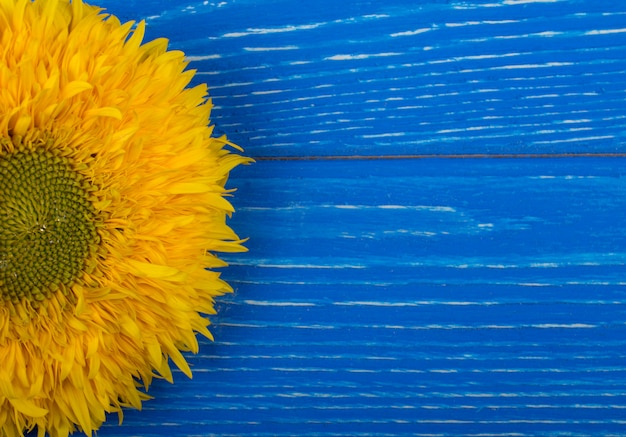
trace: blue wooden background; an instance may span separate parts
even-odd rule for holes
[[[157,380],[143,411],[128,411],[121,427],[112,416],[98,436],[626,436],[626,114],[626,2],[619,0],[322,0],[311,2],[292,0],[102,0],[100,4],[123,20],[146,19],[148,38],[169,37],[172,48],[185,50],[198,74],[195,82],[208,82],[214,103],[213,122],[258,162],[233,172],[230,186],[239,188],[232,200],[237,210],[230,224],[248,241],[249,253],[227,256],[231,266],[222,273],[237,292],[220,300],[219,315],[212,319],[216,343],[203,341],[200,354],[189,358],[195,375],[192,381],[177,372],[174,385]]]

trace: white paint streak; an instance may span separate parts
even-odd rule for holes
[[[396,205],[392,204],[374,205],[362,205],[347,204],[343,205],[320,205],[320,207],[325,208],[350,209],[356,210],[373,209],[400,210],[412,210],[436,212],[444,212],[451,213],[458,212],[454,208],[446,206],[417,205]]]
[[[596,328],[596,325],[577,323],[572,324],[539,324],[531,325],[531,327],[542,329],[587,329]]]
[[[286,91],[288,90],[269,90],[265,91],[255,91],[250,94],[252,95],[264,95],[281,93]]]
[[[207,60],[219,59],[223,57],[222,56],[218,54],[212,54],[210,55],[191,56],[187,56],[186,59],[187,61],[191,62]]]
[[[471,26],[482,25],[510,24],[519,22],[519,20],[494,20],[490,21],[475,21],[457,22],[445,23],[445,26],[450,28],[459,27]]]
[[[327,23],[311,23],[313,24],[297,25],[290,25],[281,27],[265,28],[249,28],[244,31],[240,32],[233,32],[227,33],[222,35],[222,37],[229,38],[235,38],[248,36],[253,35],[264,35],[290,32],[306,30],[310,30],[318,28],[326,24]]]
[[[603,136],[577,137],[558,140],[540,141],[535,141],[534,144],[546,144],[567,143],[576,142],[591,141],[611,139],[616,138],[612,135],[605,135]]]
[[[406,133],[404,132],[396,132],[392,133],[388,133],[372,134],[362,135],[361,137],[365,139],[383,138],[390,137],[401,137],[406,135]]]
[[[336,61],[357,60],[367,59],[371,58],[384,57],[397,56],[402,55],[402,53],[392,52],[383,52],[385,53],[365,54],[352,55],[350,54],[339,54],[332,56],[324,58],[326,60]]]
[[[546,68],[568,66],[574,65],[574,62],[549,62],[542,64],[522,64],[508,65],[497,67],[493,67],[492,70],[507,69],[523,69]]]
[[[244,51],[255,52],[279,51],[295,50],[299,49],[297,48],[299,47],[292,45],[287,45],[289,46],[267,47],[244,47]]]
[[[244,263],[231,262],[228,264],[235,265],[253,265],[259,268],[291,269],[326,269],[330,270],[349,269],[362,269],[367,267],[361,265],[331,264],[326,265],[314,264],[297,264],[283,263],[285,264],[261,262],[255,262],[254,264]]]
[[[593,35],[606,35],[611,34],[626,33],[626,28],[621,28],[619,29],[610,29],[594,30],[585,32],[584,35],[590,36]]]
[[[248,300],[244,300],[244,303],[248,305],[259,306],[287,307],[313,307],[317,304],[306,302],[291,302],[269,301]]]
[[[399,37],[412,36],[428,32],[437,29],[435,28],[421,28],[416,30],[408,31],[398,32],[390,34],[391,37]]]
[[[560,0],[506,0],[502,3],[505,5],[516,5],[534,3],[556,3]]]
[[[486,306],[497,305],[499,302],[491,301],[476,302],[468,301],[425,301],[403,302],[368,301],[347,301],[343,302],[335,302],[332,304],[339,306],[365,306],[388,307],[414,307],[434,305],[455,306]]]

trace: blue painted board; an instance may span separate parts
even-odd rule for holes
[[[195,376],[190,382],[178,371],[175,385],[156,381],[143,411],[127,411],[122,427],[112,416],[98,436],[590,436],[626,436],[626,254],[625,139],[626,3],[618,0],[393,0],[382,2],[366,0],[302,2],[291,0],[125,1],[103,0],[99,3],[123,20],[146,19],[148,38],[169,37],[172,48],[184,50],[198,73],[194,83],[208,81],[214,104],[213,123],[259,161],[233,172],[235,214],[230,222],[242,237],[249,237],[249,253],[229,255],[223,275],[237,290],[219,301],[219,314],[212,318],[216,343],[203,342],[199,356],[188,356]],[[473,154],[484,156],[516,155],[517,159],[466,159]],[[519,158],[574,155],[594,158]],[[397,159],[406,156],[436,156],[430,159]]]
[[[235,171],[231,184],[240,188],[232,200],[238,211],[231,222],[249,242],[250,253],[228,255],[231,265],[222,275],[235,286],[236,294],[222,298],[213,328],[216,343],[203,342],[199,356],[189,357],[195,377],[190,381],[177,371],[174,386],[157,380],[143,412],[129,411],[121,428],[114,419],[101,430],[99,436],[295,436],[493,435],[544,436],[623,435],[626,424],[626,288],[625,170],[623,159],[571,159],[461,159],[314,161],[264,161]]]
[[[184,50],[198,73],[197,82],[208,82],[215,105],[214,120],[220,133],[226,133],[254,156],[381,155],[495,153],[624,153],[626,44],[626,2],[615,0],[521,0],[423,1],[395,0],[380,2],[365,0],[346,1],[324,0],[306,3],[290,0],[210,1],[103,1],[99,3],[126,20],[147,19],[147,38],[169,37],[173,48]]]

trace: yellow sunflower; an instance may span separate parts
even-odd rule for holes
[[[38,435],[65,436],[77,429],[90,434],[104,422],[106,413],[121,412],[124,407],[141,408],[153,376],[172,381],[169,359],[189,377],[192,373],[180,351],[198,351],[196,332],[210,338],[206,314],[214,314],[213,297],[232,290],[211,268],[225,265],[213,252],[243,250],[240,239],[224,222],[232,210],[224,185],[231,168],[250,160],[230,152],[228,140],[214,137],[208,124],[211,106],[205,86],[186,88],[193,76],[181,52],[167,50],[167,40],[161,39],[142,44],[145,23],[121,23],[118,19],[78,0],[0,0],[0,294],[0,435],[15,436],[36,429]]]

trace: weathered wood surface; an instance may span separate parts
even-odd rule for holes
[[[624,422],[626,370],[624,364],[626,340],[625,224],[622,219],[626,204],[622,159],[575,159],[451,159],[317,162],[263,162],[237,171],[232,183],[240,188],[234,201],[238,209],[232,224],[250,239],[250,253],[229,257],[232,265],[223,275],[236,287],[236,294],[224,300],[215,321],[216,344],[205,343],[199,356],[190,359],[196,376],[190,382],[180,373],[174,386],[157,383],[151,392],[155,397],[142,413],[128,412],[123,428],[106,427],[101,435],[530,435],[620,435]]]
[[[624,140],[624,110],[626,26],[626,4],[619,0],[572,0],[374,1],[366,0],[302,2],[291,0],[259,0],[214,2],[142,1],[109,7],[126,18],[146,17],[150,26],[148,37],[170,36],[173,47],[185,50],[199,74],[199,80],[208,82],[217,107],[214,118],[221,132],[226,132],[255,156],[450,153],[533,153],[618,152]]]
[[[625,137],[626,3],[619,1],[478,0],[472,1],[326,1],[244,0],[192,2],[108,0],[100,3],[125,20],[146,18],[149,38],[165,36],[188,54],[200,81],[208,81],[215,106],[213,122],[259,162],[236,170],[229,185],[239,188],[232,200],[237,210],[231,225],[248,240],[249,253],[227,256],[231,266],[222,273],[237,291],[219,302],[219,314],[212,318],[216,343],[203,342],[200,355],[191,358],[194,380],[177,373],[175,386],[157,380],[143,412],[128,411],[120,428],[113,416],[99,436],[403,436],[609,436],[626,435],[626,221]],[[474,154],[512,158],[470,158]]]

